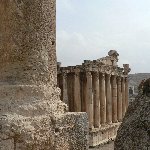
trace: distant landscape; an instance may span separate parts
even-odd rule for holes
[[[129,87],[130,87],[134,86],[135,90],[134,88],[136,94],[137,92],[137,88],[140,83],[143,79],[147,79],[150,78],[150,73],[138,73],[134,74],[129,74]]]

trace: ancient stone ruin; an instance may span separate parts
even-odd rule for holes
[[[69,112],[87,112],[89,121],[90,135],[90,146],[96,146],[109,141],[116,137],[117,130],[125,114],[126,110],[128,106],[128,74],[130,71],[129,65],[124,63],[123,68],[117,66],[118,58],[119,54],[115,50],[111,50],[108,52],[108,56],[95,60],[91,61],[86,59],[82,65],[63,67],[62,68],[61,63],[58,63],[58,85],[61,89],[62,93],[61,94],[61,100],[66,103],[69,107]]]
[[[86,113],[66,113],[68,106],[60,100],[60,90],[57,86],[57,74],[56,51],[56,33],[55,29],[56,27],[55,0],[1,0],[0,3],[0,150],[84,150],[88,149],[88,119]]]
[[[142,82],[142,87],[140,84],[141,90],[140,88],[139,93],[135,100],[129,105],[128,109],[121,125],[119,129],[118,128],[118,132],[115,143],[115,150],[149,150],[150,148],[150,79],[145,80],[147,81]]]

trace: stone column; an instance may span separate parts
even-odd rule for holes
[[[67,73],[65,72],[63,72],[59,74],[58,77],[58,85],[61,90],[61,100],[69,106],[68,97],[67,83]]]
[[[75,71],[75,72],[68,73],[67,82],[68,95],[69,103],[69,111],[74,112],[81,112],[81,103],[80,88],[80,73]]]
[[[123,76],[122,78],[121,90],[122,92],[122,117],[124,117],[126,108],[125,93],[125,78]]]
[[[72,149],[86,149],[88,130],[87,119],[86,114],[73,114],[65,113],[67,108],[65,104],[60,99],[60,89],[56,87],[57,83],[56,46],[55,15],[55,7],[56,1],[54,0],[12,0],[1,0],[0,3],[0,121],[0,149],[7,150],[25,150],[30,149],[35,150],[42,149],[69,150],[71,145]],[[62,128],[67,129],[61,134]],[[73,124],[74,126],[70,126],[67,124]],[[76,130],[80,128],[80,132]],[[70,134],[74,131],[72,135]]]
[[[106,122],[106,98],[105,83],[105,74],[104,73],[100,73],[100,93],[99,91],[100,97],[100,117],[101,119],[100,120],[102,125],[104,125]]]
[[[95,128],[99,128],[100,126],[100,104],[99,89],[99,72],[93,72],[92,75],[93,90],[93,96],[94,110],[94,126]]]
[[[75,111],[74,108],[75,108],[74,105],[74,73],[72,72],[70,73],[68,73],[67,78],[67,88],[68,94],[69,106],[69,110],[70,112],[74,112]]]
[[[94,119],[93,110],[93,105],[92,90],[92,76],[91,72],[87,71],[89,72],[85,72],[83,78],[84,76],[83,83],[83,98],[82,103],[83,107],[82,110],[87,112],[89,120],[89,128],[93,128],[93,117]]]
[[[80,94],[81,96],[80,91],[80,72],[75,72],[74,77],[74,111],[77,112],[81,112],[81,97]]]
[[[121,78],[119,75],[117,78],[117,109],[118,107],[117,111],[117,115],[118,121],[120,121],[121,123],[122,119],[122,100],[121,87]]]
[[[128,81],[128,77],[126,77],[125,80],[125,99],[126,105],[125,103],[126,107],[126,111],[127,110],[129,103],[129,92]]]
[[[111,75],[110,74],[106,74],[106,120],[108,124],[112,123],[112,101],[111,88],[110,79]]]
[[[117,86],[116,75],[112,75],[111,82],[112,80],[112,121],[113,123],[117,122]]]

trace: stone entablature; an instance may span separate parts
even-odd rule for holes
[[[128,106],[128,74],[130,71],[129,64],[124,64],[123,67],[118,67],[117,63],[119,54],[115,50],[111,50],[108,52],[108,56],[92,61],[88,60],[84,60],[84,62],[80,65],[75,66],[61,67],[61,63],[58,63],[58,85],[62,91],[61,100],[67,103],[69,107],[69,111],[87,112],[89,121],[90,135],[93,140],[101,135],[102,131],[101,130],[103,126],[103,130],[107,124],[107,130],[109,125],[114,123],[121,122],[125,114],[126,110]],[[106,135],[102,140],[106,141],[112,137]],[[90,143],[94,144],[90,146],[95,146],[95,142],[90,139]],[[115,125],[113,129],[111,130],[112,132],[119,127]],[[94,131],[93,130],[98,128],[97,133],[90,134]],[[114,138],[115,133],[110,133]],[[103,141],[100,141],[96,143],[100,143]],[[116,124],[119,125],[120,123]],[[110,132],[105,132],[108,133]]]
[[[103,73],[114,75],[115,75],[123,77],[127,77],[129,72],[130,72],[130,69],[128,64],[125,64],[124,63],[123,68],[116,66],[118,65],[113,65],[105,64],[101,62],[98,61],[100,60],[94,60],[92,61],[88,60],[84,60],[84,64],[83,62],[82,65],[72,66],[65,67],[61,67],[61,63],[58,63],[58,68],[57,72],[58,74],[65,73],[83,72],[88,72],[88,71],[92,72],[97,71]]]

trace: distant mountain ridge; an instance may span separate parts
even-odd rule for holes
[[[136,93],[138,92],[137,89],[138,86],[143,79],[147,79],[150,78],[150,73],[137,73],[133,74],[129,74],[129,87],[133,87],[133,85]]]

